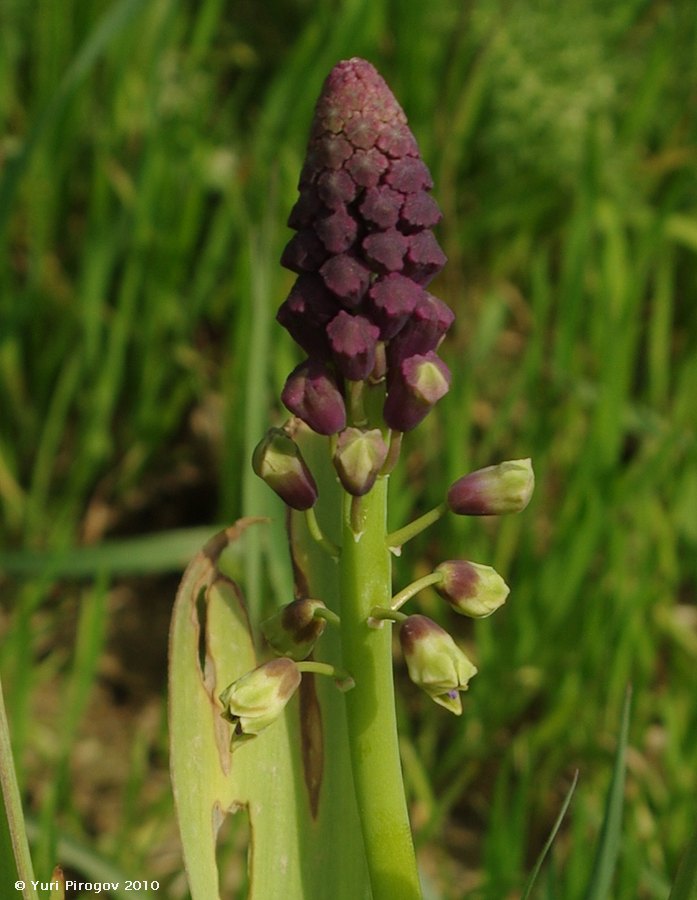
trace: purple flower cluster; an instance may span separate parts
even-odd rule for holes
[[[316,107],[305,164],[299,181],[299,197],[287,222],[296,232],[284,250],[281,263],[299,275],[276,317],[309,356],[289,377],[281,398],[289,410],[320,434],[334,434],[346,427],[345,381],[385,382],[384,423],[402,432],[415,427],[449,388],[450,372],[435,352],[454,317],[448,306],[425,289],[447,261],[431,230],[442,214],[429,192],[433,183],[399,104],[375,68],[364,60],[356,58],[338,63],[327,78]]]

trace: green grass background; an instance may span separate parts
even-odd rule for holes
[[[364,55],[378,66],[407,112],[446,213],[438,235],[450,261],[433,288],[459,315],[442,351],[453,371],[453,389],[421,428],[409,435],[391,493],[394,527],[439,502],[450,481],[472,467],[532,455],[539,481],[527,512],[502,521],[447,520],[416,540],[397,565],[398,588],[445,558],[461,556],[495,565],[513,587],[502,611],[473,627],[451,619],[432,593],[421,597],[420,608],[449,626],[480,666],[459,721],[448,717],[405,684],[400,705],[407,781],[422,864],[447,898],[516,898],[577,768],[580,782],[539,897],[583,900],[610,775],[625,686],[634,684],[623,839],[612,897],[621,900],[664,898],[694,820],[697,794],[697,480],[695,426],[697,359],[697,10],[692,0],[508,0],[300,0],[286,1],[0,0],[0,663],[39,870],[46,879],[57,854],[76,871],[160,879],[165,897],[185,897],[167,778],[163,666],[167,613],[180,567],[216,523],[279,509],[248,470],[249,452],[269,423],[281,421],[278,391],[299,353],[272,319],[293,278],[278,266],[315,98],[330,67],[342,57]],[[279,545],[260,545],[246,572],[251,583],[283,585]]]

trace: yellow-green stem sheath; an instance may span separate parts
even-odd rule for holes
[[[353,776],[374,900],[422,900],[404,791],[398,745],[394,697],[391,643],[391,628],[370,628],[367,621],[374,606],[388,606],[391,598],[391,561],[386,542],[386,519],[387,477],[378,479],[372,490],[361,499],[362,531],[357,537],[352,528],[352,497],[347,494],[343,497],[342,550],[340,559],[342,663],[354,678],[355,687],[345,695]]]

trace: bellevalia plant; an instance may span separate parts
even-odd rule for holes
[[[230,684],[211,674],[213,623],[207,622],[207,659],[202,664],[206,693],[201,696],[229,726],[224,767],[233,772],[256,750],[257,778],[264,778],[263,757],[292,712],[285,706],[302,685],[309,685],[300,700],[301,777],[310,794],[308,822],[316,820],[329,782],[325,772],[347,755],[349,775],[342,790],[354,791],[343,820],[344,840],[351,827],[358,828],[359,866],[347,896],[389,900],[421,897],[399,759],[393,689],[392,626],[396,627],[409,676],[433,701],[460,716],[462,694],[477,669],[446,631],[425,616],[401,611],[417,591],[432,585],[456,612],[476,618],[490,615],[505,601],[509,588],[494,570],[475,561],[449,560],[393,596],[390,555],[447,512],[484,517],[523,510],[534,488],[530,459],[502,462],[457,479],[438,508],[390,534],[386,528],[389,474],[398,463],[402,434],[415,428],[448,391],[452,375],[436,351],[454,319],[451,309],[426,288],[447,261],[432,231],[442,215],[430,192],[433,183],[402,109],[373,65],[355,58],[334,66],[317,103],[297,200],[288,220],[295,233],[283,252],[282,264],[298,275],[277,317],[307,356],[288,376],[281,398],[292,416],[281,428],[271,427],[254,452],[253,469],[288,505],[297,597],[261,624],[265,645],[247,671],[237,661]],[[217,570],[217,559],[228,538],[222,536],[186,575],[182,596],[192,612],[203,587],[239,594]],[[307,711],[317,675],[330,675],[342,691],[321,694],[313,728]],[[175,777],[181,752],[173,741],[174,778],[181,821],[186,817],[183,785]],[[328,873],[322,890],[311,887],[306,874],[299,890],[307,899],[333,894]],[[331,714],[345,745],[324,753]],[[327,826],[318,829],[308,853],[322,854],[318,843],[335,841]],[[318,555],[324,555],[324,595],[313,590]],[[253,895],[269,900],[253,873]],[[256,843],[261,825],[250,810]],[[177,653],[175,620],[172,650]]]

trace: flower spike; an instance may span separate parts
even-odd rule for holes
[[[317,104],[306,157],[299,184],[299,198],[287,220],[296,233],[283,252],[282,264],[300,275],[279,312],[278,320],[311,357],[305,366],[323,365],[323,376],[333,385],[317,390],[347,396],[343,380],[358,381],[386,379],[385,421],[400,432],[414,427],[449,388],[449,372],[434,352],[454,318],[447,306],[423,290],[447,261],[430,229],[441,219],[440,209],[429,193],[433,182],[399,104],[372,64],[356,57],[339,63],[328,76]],[[318,376],[302,368],[290,377],[283,399],[287,406],[321,435],[341,430],[338,399],[323,400],[320,414],[310,394]],[[326,404],[333,408],[335,417],[327,419]]]

